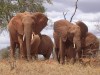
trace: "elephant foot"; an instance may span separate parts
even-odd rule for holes
[[[64,61],[60,61],[60,65],[61,63],[62,65],[66,63]]]
[[[71,58],[70,61],[71,64],[74,64],[76,60],[73,58]]]
[[[32,59],[33,58],[29,56],[28,58],[27,56],[27,61],[31,61]]]
[[[15,61],[15,58],[13,57],[10,58],[11,61]]]
[[[20,57],[21,60],[26,60],[28,58],[26,56],[22,55]]]

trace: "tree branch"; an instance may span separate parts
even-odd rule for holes
[[[75,4],[75,10],[70,20],[71,23],[72,21],[72,20],[75,14],[78,7],[77,6],[78,0],[77,0]]]
[[[69,10],[65,12],[63,12],[64,19],[66,20],[66,17],[67,13]]]

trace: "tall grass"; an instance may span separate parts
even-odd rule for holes
[[[48,60],[44,60],[46,61],[41,60],[37,60],[28,62],[23,60],[17,60],[15,63],[16,65],[14,69],[12,71],[10,67],[11,66],[7,60],[4,60],[0,61],[0,75],[100,75],[100,65],[97,66],[99,67],[95,67],[91,65],[83,66],[83,65],[79,63],[75,63],[74,65],[69,63],[67,63],[64,65],[58,64],[58,62],[54,60],[50,60],[52,59]]]

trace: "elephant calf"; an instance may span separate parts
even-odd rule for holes
[[[50,37],[46,35],[40,35],[40,45],[38,42],[38,46],[36,42],[37,42],[39,41],[34,42],[34,40],[31,41],[32,43],[31,42],[32,48],[31,52],[32,50],[32,56],[34,52],[34,48],[37,47],[38,48],[37,53],[37,54],[41,54],[46,58],[44,59],[49,59],[51,54],[53,50],[53,43]]]

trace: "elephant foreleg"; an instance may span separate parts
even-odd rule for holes
[[[10,56],[13,60],[15,56],[15,50],[16,44],[13,42],[11,42],[10,52]]]
[[[59,62],[60,59],[58,55],[59,55],[59,48],[55,48],[56,58],[60,64],[60,60]]]
[[[23,40],[23,36],[22,35],[18,35],[18,39],[20,47],[20,57],[21,59],[25,58],[25,54],[23,46],[24,44]]]

